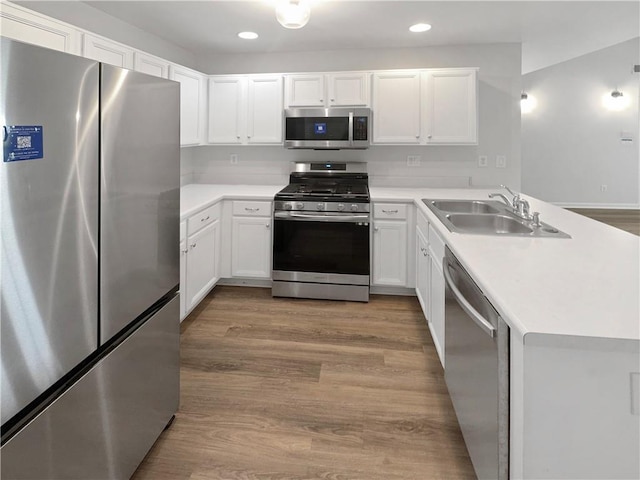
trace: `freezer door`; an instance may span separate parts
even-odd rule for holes
[[[3,424],[92,352],[97,346],[97,300],[98,188],[98,85],[99,66],[97,62],[1,38],[1,58],[0,116],[4,138],[2,163],[0,168],[1,302],[1,415]],[[31,153],[23,156],[20,149],[30,145]]]
[[[179,396],[179,299],[175,297],[114,350],[101,360],[84,376],[0,449],[0,477],[4,479],[20,480],[47,479],[86,480],[129,479],[133,473],[178,408]]]
[[[179,190],[180,184],[179,121],[179,84],[174,82],[102,64],[101,93],[101,210],[100,233],[101,244],[100,267],[100,341],[102,345],[179,283]]]

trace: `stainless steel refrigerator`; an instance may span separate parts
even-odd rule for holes
[[[1,478],[76,479],[129,478],[176,411],[179,399],[179,304],[177,293],[179,278],[179,87],[177,83],[2,38],[0,60],[0,118],[3,129],[3,160],[0,172],[1,255],[0,272],[1,302],[1,397],[2,435]]]

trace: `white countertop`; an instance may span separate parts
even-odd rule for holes
[[[181,187],[180,202],[181,202],[180,215],[181,221],[203,208],[220,200],[229,199],[273,200],[275,194],[285,186],[283,185],[276,185],[272,186],[260,185],[226,185],[196,184],[191,184]]]
[[[640,237],[634,235],[527,196],[533,211],[539,211],[541,220],[571,235],[572,239],[550,238],[503,237],[451,233],[422,202],[422,198],[449,198],[486,199],[488,193],[497,190],[436,188],[415,189],[370,187],[372,201],[413,202],[422,211],[508,324],[524,336],[531,333],[634,340],[640,340]],[[224,185],[194,185],[181,188],[181,219],[218,200],[238,198],[269,200],[284,186]]]

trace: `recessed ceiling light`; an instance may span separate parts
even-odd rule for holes
[[[411,32],[418,33],[425,32],[431,29],[431,25],[423,23],[419,23],[411,26],[409,29]]]
[[[238,37],[242,38],[243,39],[252,40],[258,38],[258,34],[254,32],[246,31],[244,32],[242,32],[238,33]]]

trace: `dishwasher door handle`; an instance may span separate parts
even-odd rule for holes
[[[482,316],[475,309],[466,299],[454,283],[454,282],[449,271],[450,263],[447,262],[445,257],[445,264],[443,270],[445,281],[451,290],[454,297],[461,307],[484,332],[488,335],[493,338],[496,336],[496,328]]]

